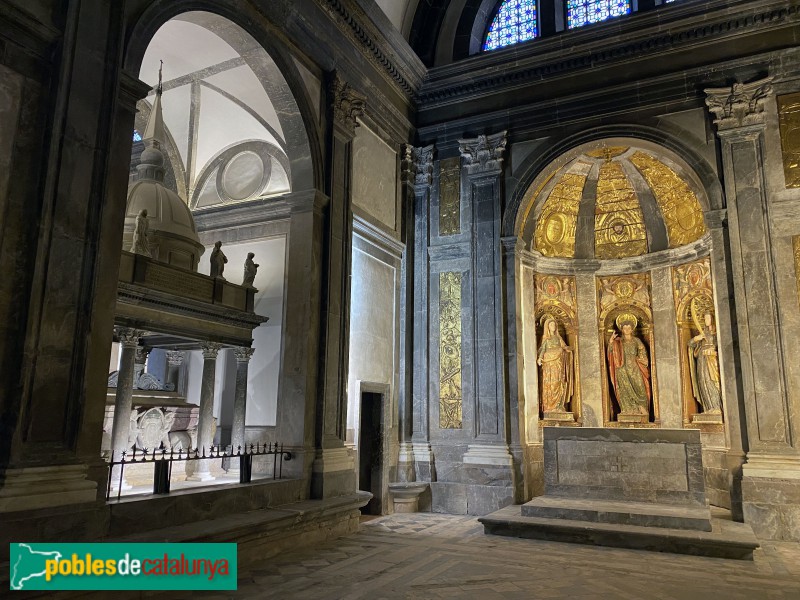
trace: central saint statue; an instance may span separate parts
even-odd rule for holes
[[[616,398],[621,410],[621,415],[644,415],[649,417],[649,407],[651,395],[649,364],[646,348],[641,340],[635,337],[633,333],[638,324],[636,316],[630,313],[621,313],[616,319],[617,328],[622,334],[621,338],[616,331],[612,333],[607,349],[609,372]]]

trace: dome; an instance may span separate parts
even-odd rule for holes
[[[145,149],[142,153],[140,163],[137,167],[137,179],[129,186],[123,237],[123,249],[133,251],[133,241],[137,218],[142,210],[147,210],[147,247],[141,250],[143,254],[149,251],[149,256],[161,262],[195,271],[204,248],[199,239],[191,212],[187,204],[177,194],[164,185],[164,156],[160,146],[165,134],[161,104],[162,91],[159,72],[159,83],[149,121],[144,135]]]
[[[204,251],[204,247],[200,242],[192,215],[186,203],[174,192],[157,180],[141,179],[134,182],[129,186],[123,240],[123,249],[130,251],[136,219],[141,210],[147,210],[149,230],[148,239],[151,255],[154,259],[191,270],[196,271],[199,260]]]
[[[647,150],[629,146],[600,147],[578,155],[555,172],[542,187],[536,198],[538,213],[531,247],[545,256],[555,257],[609,259],[636,256],[689,244],[703,236],[706,230],[702,209],[691,182],[682,175],[678,165]]]

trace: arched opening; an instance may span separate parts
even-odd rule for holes
[[[137,106],[115,321],[115,342],[111,357],[108,399],[102,449],[116,461],[122,452],[194,450],[233,454],[285,440],[279,421],[278,399],[284,350],[291,208],[298,195],[312,195],[320,168],[311,151],[316,129],[306,127],[304,94],[317,92],[292,89],[287,80],[299,81],[296,70],[287,69],[285,56],[277,62],[260,43],[234,22],[211,12],[193,11],[180,13],[162,23],[144,48],[136,39],[128,58],[141,52],[139,78],[154,88]],[[188,461],[185,473],[173,471],[172,481],[234,482],[239,479],[238,459],[232,458],[198,463],[199,475]],[[133,468],[115,485],[143,492],[149,490],[150,466],[138,481]],[[271,455],[253,457],[252,474],[276,477],[278,468]],[[293,423],[301,438],[304,423]]]

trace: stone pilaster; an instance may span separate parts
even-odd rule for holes
[[[791,433],[791,421],[785,375],[781,324],[777,300],[770,212],[771,208],[765,180],[765,101],[773,102],[771,78],[746,84],[736,83],[730,88],[706,89],[707,104],[713,116],[721,146],[729,229],[740,372],[746,422],[746,463],[743,467],[743,510],[745,519],[760,537],[790,539],[800,539],[800,532],[790,525],[800,518],[800,454]],[[777,489],[785,502],[773,503]]]
[[[413,196],[412,203],[413,209],[412,222],[408,227],[413,233],[413,239],[406,242],[407,251],[411,253],[409,260],[412,267],[412,278],[408,283],[412,288],[413,303],[412,326],[413,353],[410,358],[412,366],[411,397],[411,447],[410,452],[413,457],[415,477],[417,481],[432,481],[436,479],[434,461],[430,443],[429,404],[428,298],[429,294],[428,271],[428,253],[431,188],[433,179],[434,145],[422,147],[407,147],[409,156],[404,185]],[[406,460],[409,451],[406,447]]]
[[[330,204],[328,208],[327,237],[328,245],[325,249],[322,290],[322,336],[320,352],[320,383],[318,393],[315,443],[316,450],[312,473],[312,495],[318,499],[352,492],[355,488],[355,477],[352,459],[344,449],[346,421],[349,338],[350,275],[352,240],[352,173],[353,141],[358,120],[366,108],[366,98],[355,90],[337,74],[330,76],[328,93],[330,126],[329,139],[330,170],[329,175]]]
[[[243,450],[245,445],[246,408],[248,373],[249,363],[255,349],[247,347],[240,347],[233,350],[237,365],[233,414],[233,419],[231,435],[231,446],[234,453],[240,448]],[[238,463],[234,460],[233,466],[238,468]]]
[[[217,356],[222,346],[218,343],[209,342],[202,346],[203,359],[204,357],[200,395],[200,401],[197,434],[197,448],[201,454],[209,455],[213,440],[214,425],[213,420],[213,412],[215,385],[216,365]],[[209,472],[208,460],[195,461],[195,469],[193,474],[187,477],[187,480],[196,481],[206,481],[215,479]]]

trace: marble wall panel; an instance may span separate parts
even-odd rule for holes
[[[396,213],[397,201],[397,153],[362,123],[356,130],[356,134],[353,144],[353,168],[352,197],[353,205],[362,209],[371,216],[392,230],[396,229],[397,221]]]

